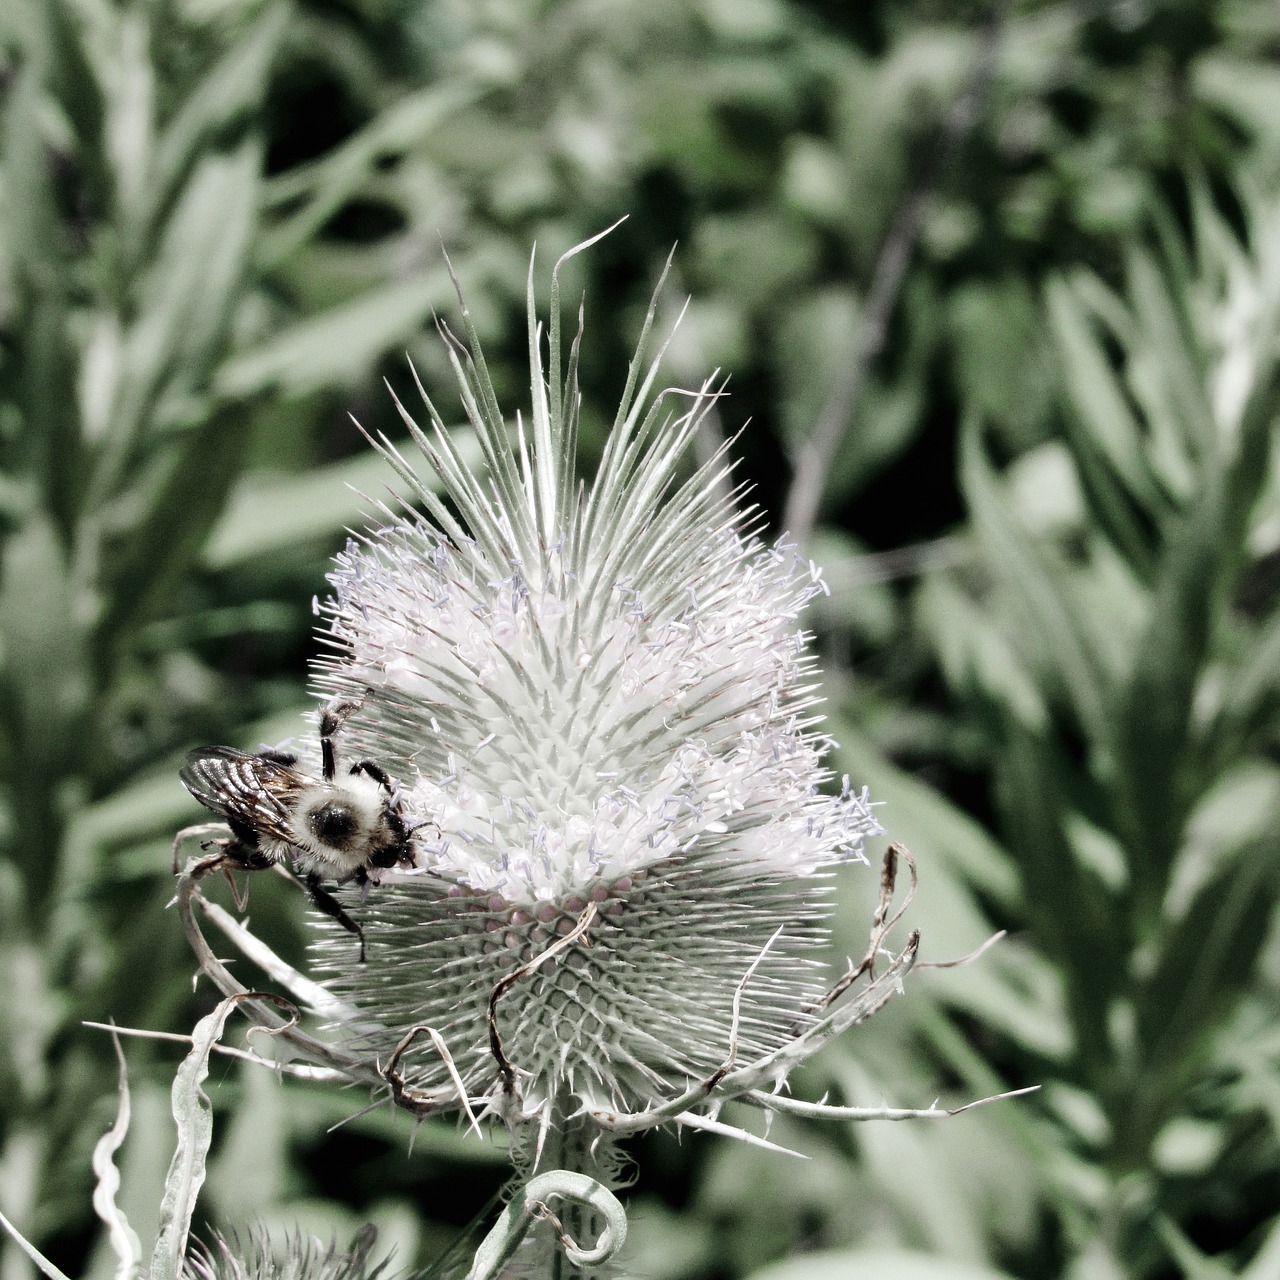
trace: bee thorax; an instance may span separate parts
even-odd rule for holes
[[[295,850],[304,865],[323,874],[345,877],[364,865],[394,838],[388,830],[384,798],[377,785],[358,779],[345,780],[340,784],[316,783],[300,797],[293,816]]]
[[[308,823],[314,836],[323,843],[336,848],[345,850],[351,847],[359,832],[358,818],[349,804],[338,801],[330,801],[313,810],[308,816]]]

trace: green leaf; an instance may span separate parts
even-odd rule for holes
[[[1245,403],[1240,419],[1238,447],[1227,469],[1224,511],[1224,541],[1236,565],[1247,560],[1247,543],[1254,517],[1254,506],[1267,482],[1273,445],[1273,432],[1280,409],[1280,362],[1272,357],[1266,359]]]
[[[1206,662],[1212,625],[1217,610],[1223,514],[1221,488],[1215,484],[1187,514],[1164,557],[1148,623],[1134,650],[1133,666],[1122,688],[1114,721],[1114,751],[1116,822],[1131,856],[1131,870],[1141,912],[1148,917],[1158,908],[1192,797],[1188,789],[1195,784],[1185,775],[1193,701]]]
[[[95,180],[102,181],[105,176],[102,172],[107,106],[100,77],[94,64],[95,55],[101,56],[101,42],[94,40],[93,22],[85,20],[88,6],[71,4],[44,5],[37,1],[34,6],[46,21],[47,59],[46,69],[51,89],[60,110],[65,112],[82,150],[81,157],[88,167],[97,169]]]
[[[1011,274],[993,281],[967,282],[955,289],[947,302],[949,326],[953,336],[955,376],[963,404],[971,405],[1008,440],[1028,444],[1043,436],[1053,390],[1042,313],[1024,276]]]
[[[261,143],[248,141],[231,154],[208,156],[197,166],[165,228],[159,254],[144,283],[141,313],[125,340],[119,394],[113,425],[94,475],[94,504],[108,500],[125,476],[161,393],[197,389],[202,385],[230,326],[237,295],[247,264],[255,216],[258,173],[261,162]]]
[[[1092,650],[1068,600],[1062,595],[1046,553],[1034,546],[1012,516],[986,458],[977,421],[971,418],[961,429],[961,479],[976,529],[989,548],[991,564],[1012,594],[1022,628],[1047,691],[1067,703],[1093,746],[1102,746],[1109,735],[1105,691],[1108,684],[1107,673]]]
[[[189,796],[176,780],[180,762],[175,760],[166,772],[149,774],[126,785],[78,811],[69,828],[68,843],[88,855],[109,852],[135,845],[153,836],[174,834],[184,823],[193,820],[196,812]],[[97,872],[111,878],[112,871],[110,865],[107,872]],[[299,725],[303,708],[298,707]]]
[[[1039,947],[1057,964],[1066,987],[1070,1016],[1076,1033],[1076,1051],[1098,1080],[1105,1076],[1111,1056],[1107,1018],[1113,996],[1127,981],[1129,940],[1114,893],[1101,876],[1081,861],[1068,834],[1069,812],[1064,794],[1070,783],[1070,765],[1050,744],[1011,723],[1007,728],[997,773],[997,785],[1009,843],[1022,876],[1024,909]]]
[[[839,744],[833,752],[833,766],[869,788],[890,837],[911,851],[920,869],[919,891],[906,920],[921,931],[929,960],[953,960],[974,950],[997,931],[981,905],[992,900],[1015,919],[1023,914],[1017,873],[1010,857],[977,823],[944,796],[887,761],[849,722],[837,721],[831,729]],[[1057,1000],[1056,978],[1045,961],[1021,948],[1015,956],[1005,942],[964,972],[963,981],[941,981],[933,985],[933,997],[952,1010],[963,1010],[1045,1060],[1066,1058],[1071,1038]],[[866,907],[852,890],[841,894],[832,931],[837,949],[852,952],[865,945]],[[851,868],[854,878],[866,872]]]
[[[780,311],[771,350],[780,391],[779,402],[785,444],[793,451],[801,446],[822,414],[834,386],[846,376],[850,353],[857,348],[860,318],[854,291],[847,287],[793,293]],[[847,432],[823,482],[824,505],[831,510],[862,490],[909,445],[919,428],[926,395],[925,376],[933,352],[907,350],[900,353],[895,377],[889,383],[868,371],[862,382],[856,428]]]
[[[102,90],[105,113],[100,141],[105,186],[110,190],[113,220],[131,274],[134,263],[146,253],[136,237],[148,191],[154,140],[156,104],[156,80],[153,59],[154,24],[144,8],[105,6],[81,6],[82,43]]]
[[[1154,1224],[1156,1233],[1176,1262],[1185,1280],[1245,1280],[1231,1268],[1201,1252],[1186,1236],[1173,1220],[1164,1214],[1157,1214]],[[1259,1276],[1257,1280],[1268,1280],[1273,1273],[1268,1272]]]
[[[28,279],[45,281],[60,268],[58,248],[61,228],[52,186],[52,174],[46,158],[42,110],[42,87],[34,64],[19,68],[6,92],[4,116],[4,237],[7,256]]]
[[[115,854],[159,835],[168,837],[206,811],[200,809],[177,780],[181,759],[175,757],[157,771],[133,780],[103,798],[79,809],[69,826],[67,844],[86,860],[86,876],[94,854]],[[310,703],[300,703],[242,727],[231,739],[231,744],[251,751],[309,733],[305,717],[313,709]],[[120,870],[120,861],[111,860],[107,877]],[[163,860],[150,864],[155,872],[168,871]]]
[[[1188,901],[1191,893],[1218,868],[1235,859],[1241,847],[1268,837],[1280,826],[1280,765],[1260,753],[1240,752],[1233,764],[1200,791],[1189,819],[1165,905],[1166,913],[1178,914]]]
[[[31,449],[27,461],[37,476],[45,509],[55,522],[62,542],[69,547],[73,542],[83,494],[84,464],[74,381],[67,373],[77,365],[69,333],[71,312],[55,283],[32,298],[19,341],[21,387],[18,394],[24,422],[24,443]]]
[[[911,848],[946,860],[965,880],[1008,910],[1017,910],[1020,900],[1018,877],[1007,853],[975,821],[944,796],[889,762],[850,722],[842,721],[835,729],[838,744],[833,755],[833,767],[853,778],[858,786],[867,785],[876,801],[884,804],[883,821],[894,837]]]
[[[266,89],[267,75],[293,10],[291,4],[279,0],[268,4],[244,36],[215,63],[185,100],[157,140],[149,197],[148,223],[163,211],[200,151],[232,124],[258,110]]]
[[[39,47],[44,6],[37,0],[12,0],[0,8],[0,39],[29,53],[33,47]]]
[[[198,384],[201,374],[208,368],[232,318],[233,308],[245,273],[255,222],[259,175],[263,154],[261,141],[250,138],[229,154],[207,156],[195,169],[166,228],[157,265],[146,282],[142,329],[157,342],[167,327],[177,328],[164,347],[188,384]]]
[[[1091,470],[1099,470],[1111,478],[1111,487],[1125,494],[1142,509],[1153,516],[1165,506],[1143,451],[1143,432],[1120,383],[1073,289],[1062,279],[1052,279],[1046,287],[1045,301],[1063,374],[1064,386],[1072,409],[1073,445],[1078,441],[1089,456]]]
[[[1206,883],[1162,941],[1156,968],[1135,993],[1138,1044],[1143,1058],[1140,1081],[1134,1087],[1141,1097],[1134,1109],[1135,1150],[1157,1132],[1165,1110],[1179,1103],[1189,1080],[1200,1072],[1213,1032],[1228,1022],[1240,997],[1253,981],[1255,966],[1277,906],[1280,847],[1270,832],[1266,839],[1251,843]]]
[[[967,699],[1000,707],[1031,729],[1047,725],[1048,714],[1035,683],[1014,649],[1009,635],[988,612],[983,610],[947,576],[933,573],[924,579],[917,598],[917,617],[931,637],[950,687]]]
[[[271,265],[292,255],[350,200],[364,193],[380,159],[395,157],[420,146],[442,127],[450,117],[476,100],[478,93],[474,85],[437,85],[408,94],[391,104],[366,126],[315,164],[275,179],[268,185],[267,201],[296,203],[303,195],[310,197],[295,214],[264,237],[263,260]]]
[[[288,395],[302,395],[321,387],[348,387],[362,380],[384,351],[416,332],[433,311],[449,302],[453,288],[442,265],[366,293],[355,301],[333,308],[229,359],[220,369],[215,382],[218,393],[229,398],[242,398],[272,389]]]
[[[237,487],[205,546],[201,562],[207,568],[221,571],[245,561],[298,543],[332,538],[346,528],[366,524],[372,498],[396,508],[396,496],[407,498],[411,490],[381,455],[367,450],[352,459],[317,468],[297,477],[271,473],[250,475]],[[458,430],[453,435],[471,465],[478,465],[479,449],[470,430]],[[433,481],[429,472],[423,468],[424,483]]]
[[[811,276],[821,247],[808,225],[762,203],[744,210],[704,216],[701,220],[697,248],[702,268],[711,283],[749,310],[757,310],[793,293]],[[742,271],[742,262],[751,262],[752,271]]]
[[[1275,610],[1254,636],[1235,667],[1217,713],[1204,735],[1203,758],[1211,774],[1254,745],[1253,739],[1264,731],[1275,712],[1280,686],[1280,610]],[[1252,390],[1241,417],[1239,447],[1228,474],[1222,539],[1224,559],[1237,574],[1247,558],[1247,540],[1254,506],[1269,470],[1272,433],[1280,397],[1280,368],[1273,362]]]
[[[250,1222],[260,1215],[263,1207],[282,1203],[288,1186],[289,1141],[291,1134],[288,1098],[279,1081],[257,1064],[242,1063],[239,1072],[239,1099],[209,1170],[205,1196],[222,1222]]]
[[[1226,46],[1207,48],[1190,66],[1193,89],[1197,98],[1221,111],[1270,151],[1280,145],[1280,72],[1270,56],[1249,57]]]
[[[1169,504],[1152,476],[1139,427],[1109,362],[1073,293],[1061,280],[1052,280],[1046,292],[1047,310],[1055,333],[1064,382],[1070,405],[1066,425],[1080,485],[1102,530],[1141,579],[1147,582],[1155,571],[1155,529],[1165,517]]]
[[[91,694],[82,623],[87,603],[53,528],[45,518],[35,515],[3,545],[0,578],[0,618],[4,619],[3,667],[0,671],[0,712],[13,753],[7,783],[13,825],[11,851],[26,875],[34,903],[51,891],[57,877],[62,821],[58,793],[63,780],[77,776],[85,767],[90,726],[85,722]]]
[[[1129,355],[1136,396],[1144,403],[1152,457],[1169,490],[1185,494],[1196,472],[1197,460],[1213,453],[1217,446],[1213,414],[1207,398],[1205,360],[1194,337],[1190,319],[1180,303],[1184,295],[1175,294],[1168,279],[1173,263],[1167,258],[1163,270],[1146,250],[1134,247],[1128,255],[1129,293],[1137,318],[1139,338]]]
[[[751,1273],[750,1280],[1010,1280],[1008,1273],[939,1256],[898,1249],[876,1249],[841,1252],[810,1252],[802,1257]]]
[[[1280,1221],[1276,1221],[1267,1230],[1266,1236],[1261,1248],[1252,1261],[1239,1275],[1237,1280],[1269,1280],[1280,1272]]]
[[[1215,773],[1243,753],[1257,748],[1259,734],[1265,734],[1280,705],[1280,610],[1277,610],[1251,638],[1245,651],[1233,665],[1232,676],[1223,691],[1222,703],[1207,732],[1204,752],[1208,768]]]
[[[3,162],[0,178],[4,198],[0,264],[11,268],[12,281],[0,281],[16,295],[7,304],[15,309],[5,326],[16,348],[11,359],[0,361],[0,400],[10,399],[20,407],[23,421],[22,464],[37,478],[46,510],[54,515],[63,541],[71,544],[81,486],[80,423],[72,371],[77,363],[69,337],[68,266],[63,255],[63,226],[52,185],[52,170],[47,161],[41,87],[33,66],[22,67],[8,92],[4,115]]]
[[[220,409],[203,427],[172,447],[169,471],[146,498],[146,514],[105,568],[109,603],[97,630],[96,656],[101,668],[106,669],[127,634],[143,623],[171,608],[176,588],[194,565],[223,509],[244,461],[251,420],[242,407]]]

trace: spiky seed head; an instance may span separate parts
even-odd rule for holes
[[[419,870],[389,877],[357,905],[369,942],[368,964],[358,965],[345,934],[325,944],[321,961],[356,1013],[345,1036],[384,1063],[413,1026],[428,1025],[442,1036],[453,1066],[425,1036],[405,1055],[401,1070],[416,1089],[447,1095],[455,1069],[472,1097],[496,1096],[502,1082],[486,1019],[494,989],[497,1031],[528,1117],[601,1107],[643,1110],[715,1071],[735,1049],[740,1062],[770,1051],[791,1035],[824,984],[814,951],[823,938],[831,867],[880,831],[864,794],[847,785],[830,795],[815,711],[816,670],[798,615],[821,579],[789,546],[763,542],[758,523],[727,488],[723,451],[701,470],[681,472],[687,445],[717,398],[710,381],[699,392],[653,391],[657,360],[645,371],[638,351],[601,465],[589,486],[575,480],[577,338],[564,375],[554,287],[547,369],[531,300],[532,423],[502,417],[470,322],[465,342],[442,329],[486,470],[475,473],[426,394],[427,431],[401,410],[445,497],[384,439],[379,445],[412,484],[423,511],[387,518],[338,557],[325,614],[332,650],[315,673],[321,694],[359,704],[343,728],[343,751],[377,759],[399,779],[402,809],[415,821]],[[595,907],[586,935],[548,964],[521,969],[583,921],[589,903]]]

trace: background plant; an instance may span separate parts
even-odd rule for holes
[[[678,238],[676,300],[694,295],[675,374],[733,370],[721,419],[764,508],[780,528],[799,445],[847,383],[852,352],[868,353],[809,542],[834,587],[820,626],[840,769],[867,783],[925,870],[917,916],[931,959],[963,953],[999,924],[1017,936],[975,968],[935,978],[810,1078],[852,1100],[927,1102],[942,1083],[973,1091],[1045,1080],[1044,1105],[933,1128],[792,1133],[814,1159],[803,1175],[707,1142],[641,1145],[637,1250],[652,1274],[734,1276],[798,1248],[902,1248],[1024,1275],[1211,1275],[1201,1250],[1264,1275],[1276,1164],[1272,616],[1274,608],[1267,249],[1276,158],[1276,16],[1261,2],[1014,5],[1000,20],[989,83],[940,167],[933,157],[992,40],[986,10],[919,4],[491,4],[13,3],[2,7],[4,167],[0,179],[0,383],[3,826],[0,1205],[71,1271],[91,1249],[88,1151],[110,1112],[109,1050],[79,1018],[188,1030],[195,1017],[168,898],[167,837],[190,815],[175,776],[182,749],[200,740],[254,745],[296,732],[313,593],[359,502],[341,483],[382,484],[344,416],[391,429],[379,375],[403,384],[406,347],[429,385],[443,372],[427,319],[450,302],[439,241],[457,264],[503,400],[524,395],[523,288],[529,242],[551,257],[627,212],[632,216],[565,285],[588,287],[597,342],[584,369],[583,471],[591,469],[658,264]],[[344,1114],[250,1076],[228,1082],[209,1207],[225,1223],[249,1211],[342,1228],[373,1215],[413,1256],[428,1257],[498,1182],[490,1156],[426,1125],[408,1162],[402,1134],[377,1115],[323,1137]],[[168,1157],[155,1094],[139,1080],[128,1186]],[[254,885],[254,924],[298,956],[292,901]],[[840,950],[860,952],[867,904],[850,885]],[[875,293],[888,244],[906,252],[897,286]],[[1232,377],[1250,429],[1224,433]],[[874,298],[886,300],[883,342],[863,327]]]

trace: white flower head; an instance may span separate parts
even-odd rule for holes
[[[424,513],[394,516],[339,555],[326,614],[332,648],[315,677],[324,697],[357,704],[340,733],[345,755],[376,759],[398,781],[400,809],[415,823],[416,870],[386,875],[353,910],[368,936],[368,963],[357,965],[349,936],[333,929],[322,958],[337,991],[357,1013],[345,1029],[350,1042],[384,1062],[413,1027],[431,1027],[448,1054],[422,1036],[399,1064],[413,1088],[496,1098],[504,1058],[525,1115],[652,1106],[725,1063],[727,1052],[767,1056],[795,1035],[825,988],[814,950],[823,941],[831,868],[880,831],[864,794],[847,786],[830,795],[815,711],[815,670],[799,613],[822,583],[791,547],[765,544],[738,494],[724,496],[724,455],[690,474],[681,471],[687,448],[718,392],[653,391],[658,363],[641,364],[652,308],[596,478],[585,486],[575,477],[578,331],[563,374],[555,276],[548,343],[530,305],[531,416],[504,419],[464,304],[465,343],[441,326],[486,469],[474,472],[424,391],[430,431],[401,412],[443,491],[442,497],[385,438],[379,445],[412,485]],[[582,933],[545,965],[529,963],[578,928]]]

